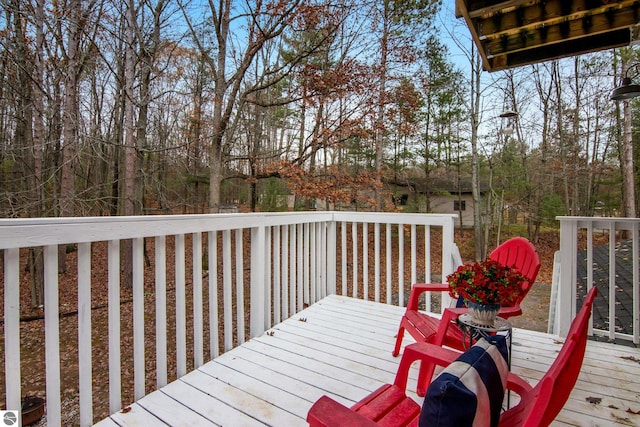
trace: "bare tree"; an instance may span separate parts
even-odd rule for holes
[[[266,42],[282,34],[301,1],[297,0],[292,1],[258,2],[252,5],[247,4],[247,10],[241,11],[246,20],[245,38],[234,46],[230,31],[231,22],[241,18],[230,14],[238,7],[230,0],[224,0],[217,3],[209,2],[212,25],[214,46],[209,46],[201,33],[197,31],[189,13],[183,5],[184,16],[191,30],[193,40],[201,54],[212,71],[214,83],[214,94],[212,120],[212,136],[209,159],[210,166],[209,212],[217,212],[220,201],[220,188],[224,175],[224,138],[238,99],[244,96],[241,92],[243,80],[254,59]]]

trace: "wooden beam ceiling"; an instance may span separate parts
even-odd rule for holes
[[[456,0],[456,16],[464,18],[483,59],[484,68],[489,71],[494,71],[569,56],[628,45],[640,21],[640,0],[506,0]]]

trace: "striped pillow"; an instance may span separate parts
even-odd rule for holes
[[[481,339],[466,352],[446,368],[433,380],[428,389],[422,408],[419,425],[432,427],[437,426],[497,426],[499,419],[506,386],[508,370],[508,350],[506,340],[504,336],[497,335]]]

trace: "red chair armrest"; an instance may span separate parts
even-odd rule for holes
[[[520,377],[510,372],[509,371],[507,379],[507,389],[512,391],[519,395],[519,396],[523,396],[531,392],[533,388],[530,384]]]
[[[412,285],[411,293],[407,307],[407,310],[417,310],[418,308],[419,296],[423,293],[428,291],[433,292],[449,292],[449,284],[432,283],[428,284],[424,283],[417,283]]]
[[[502,307],[499,312],[499,316],[506,319],[507,318],[515,316],[519,316],[522,315],[522,310],[519,304],[517,304],[511,307]]]
[[[307,421],[311,427],[326,427],[337,426],[372,427],[378,424],[344,406],[338,402],[326,396],[322,396],[318,401],[316,401],[307,414]]]
[[[451,326],[452,322],[460,316],[460,315],[468,313],[468,308],[464,307],[459,307],[455,308],[446,308],[443,313],[440,321],[438,325],[438,329],[435,334],[435,336],[429,341],[432,343],[439,346],[443,345],[445,338],[447,334],[447,329]]]
[[[406,389],[409,370],[412,364],[417,361],[432,363],[441,366],[447,366],[454,361],[460,356],[459,352],[433,344],[424,342],[419,342],[406,346],[393,384],[402,390]]]

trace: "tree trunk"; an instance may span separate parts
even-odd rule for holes
[[[36,28],[36,58],[33,97],[34,101],[33,106],[36,113],[33,118],[34,173],[33,191],[35,200],[34,207],[31,217],[40,217],[44,215],[44,191],[42,179],[43,169],[43,148],[45,144],[44,108],[45,102],[43,90],[44,62],[43,56],[44,52],[44,0],[37,0],[35,11],[36,18],[35,22]],[[32,283],[32,306],[44,305],[44,266],[43,247],[34,248],[33,264],[31,270],[33,274]]]
[[[480,106],[480,78],[482,70],[480,57],[477,53],[471,57],[475,59],[475,65],[472,72],[472,80],[471,127],[472,167],[472,187],[473,209],[474,226],[475,256],[477,261],[484,259],[485,253],[485,247],[482,229],[482,218],[481,193],[479,175],[479,158],[477,146],[479,121],[478,117]],[[471,52],[475,52],[474,48]]]
[[[80,66],[79,53],[79,46],[83,30],[81,23],[82,4],[80,0],[73,0],[68,4],[69,21],[66,58],[67,63],[64,88],[65,87],[63,114],[63,124],[62,166],[60,193],[60,217],[73,217],[75,213],[74,203],[75,197],[75,167],[78,142],[78,98],[77,94],[78,88],[78,79]],[[59,249],[59,263],[58,267],[59,273],[66,272],[66,247],[62,244]]]
[[[624,99],[623,104],[624,125],[623,148],[623,161],[622,165],[623,177],[623,192],[624,216],[630,218],[636,218],[635,199],[635,190],[633,168],[634,170],[633,159],[633,146],[632,121],[632,115],[629,101]]]
[[[376,125],[375,126],[375,165],[377,186],[376,197],[376,211],[383,211],[382,188],[382,167],[384,152],[384,125],[386,98],[387,70],[388,38],[389,24],[388,25],[389,2],[384,0],[383,23],[383,31],[380,42],[381,57],[380,62],[379,88]]]

